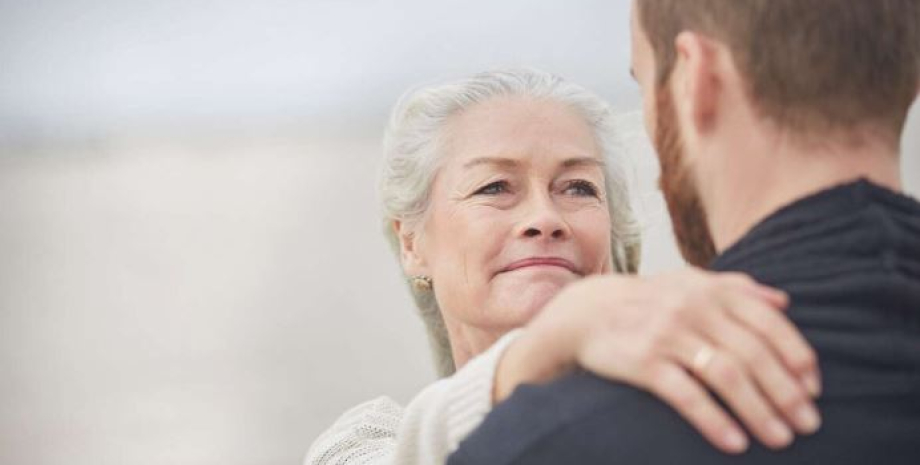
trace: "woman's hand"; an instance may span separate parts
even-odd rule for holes
[[[680,272],[652,277],[596,276],[571,285],[554,297],[503,355],[496,375],[494,395],[496,403],[507,397],[518,384],[547,382],[579,366],[600,376],[633,385],[650,392],[669,404],[715,445],[726,452],[737,453],[746,449],[748,440],[737,423],[707,392],[707,388],[716,393],[762,444],[776,449],[792,443],[794,433],[811,434],[819,428],[820,418],[812,400],[821,392],[816,354],[784,314],[789,299],[784,293],[758,284],[744,274],[717,274],[690,268]]]

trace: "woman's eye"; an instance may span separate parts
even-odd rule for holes
[[[598,189],[590,182],[582,180],[577,180],[569,183],[566,187],[563,193],[579,196],[583,196],[598,197]]]
[[[505,181],[497,181],[486,185],[481,188],[474,193],[474,195],[496,195],[508,192],[508,183]]]

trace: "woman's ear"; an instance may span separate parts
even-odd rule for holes
[[[404,271],[407,276],[430,276],[426,262],[418,247],[418,236],[397,219],[392,225],[394,233],[398,240],[400,249],[400,258]]]

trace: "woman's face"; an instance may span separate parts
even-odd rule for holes
[[[453,118],[446,129],[445,161],[433,185],[428,215],[413,247],[414,267],[409,273],[429,275],[434,281],[435,295],[447,321],[490,331],[505,331],[527,323],[563,286],[586,275],[611,272],[610,219],[607,204],[602,156],[591,129],[579,114],[561,103],[503,96],[477,105]]]

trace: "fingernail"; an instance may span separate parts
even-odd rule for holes
[[[784,291],[779,289],[771,288],[775,296],[781,300],[786,301],[788,301],[789,297],[788,298],[788,293]]]
[[[821,392],[821,383],[819,377],[815,374],[807,374],[802,377],[802,382],[806,389],[812,397],[816,398],[820,396]]]
[[[815,432],[820,428],[821,422],[820,416],[815,408],[810,405],[802,405],[797,411],[795,415],[799,430],[804,433],[810,434]]]
[[[748,446],[748,441],[745,435],[734,429],[729,429],[724,437],[724,444],[730,451],[738,453],[744,452]]]
[[[767,429],[769,435],[777,446],[782,447],[788,445],[793,440],[793,432],[783,423],[775,419],[768,422]]]

